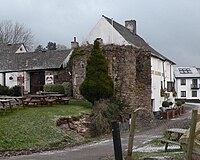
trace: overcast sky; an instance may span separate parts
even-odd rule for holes
[[[26,27],[31,29],[35,39],[36,44],[42,44],[44,47],[50,41],[70,47],[70,43],[75,35],[78,41],[82,42],[99,20],[102,15],[112,18],[119,23],[124,25],[124,20],[135,19],[137,22],[137,32],[141,37],[145,39],[147,43],[162,54],[170,59],[180,66],[193,66],[200,67],[200,0],[0,0],[0,21],[5,20],[11,20],[14,22],[18,22],[25,25]]]

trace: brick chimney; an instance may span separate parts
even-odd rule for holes
[[[136,21],[134,20],[129,20],[125,21],[125,27],[130,30],[133,34],[136,34]]]
[[[74,37],[74,41],[71,42],[71,49],[77,48],[79,45],[80,44],[76,41],[76,37]]]

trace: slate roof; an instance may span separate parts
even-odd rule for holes
[[[199,74],[198,68],[194,67],[174,67],[174,74],[176,78],[200,78],[200,72]]]
[[[104,17],[111,25],[113,24],[113,27],[123,36],[126,41],[136,46],[137,47],[143,47],[148,50],[151,51],[152,56],[156,57],[163,60],[166,60],[172,63],[172,64],[176,64],[175,63],[164,56],[158,52],[146,43],[145,40],[138,35],[136,34],[134,34],[128,29],[124,26],[111,19],[103,15],[102,17]],[[113,21],[113,23],[111,22]]]
[[[0,53],[5,52],[14,53],[22,46],[20,45],[24,45],[22,43],[16,44],[4,44],[0,43]]]
[[[22,53],[4,52],[0,52],[0,72],[6,72],[21,71],[25,70],[26,71],[35,70],[52,69],[56,69],[61,68],[63,63],[71,51],[71,49],[69,50],[57,50],[42,52],[30,52]]]

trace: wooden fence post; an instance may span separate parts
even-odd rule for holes
[[[192,154],[194,143],[195,134],[197,119],[197,114],[198,114],[197,110],[192,110],[192,117],[190,130],[189,135],[188,144],[187,149],[186,160],[192,160]]]
[[[131,122],[129,139],[128,147],[127,158],[126,160],[131,160],[132,158],[132,152],[133,146],[134,136],[135,130],[136,126],[135,128],[136,118],[137,112],[133,112],[131,115]]]
[[[122,150],[121,143],[120,133],[119,124],[117,121],[113,121],[112,124],[112,130],[113,140],[114,148],[115,160],[123,160]]]

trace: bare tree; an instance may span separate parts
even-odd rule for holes
[[[66,50],[67,48],[68,47],[62,44],[57,44],[57,50]]]
[[[25,25],[17,23],[18,22],[14,23],[12,21],[6,20],[0,22],[0,43],[9,44],[11,44],[24,43],[27,48],[30,49],[32,48],[33,42],[33,36],[31,30],[25,27]]]

